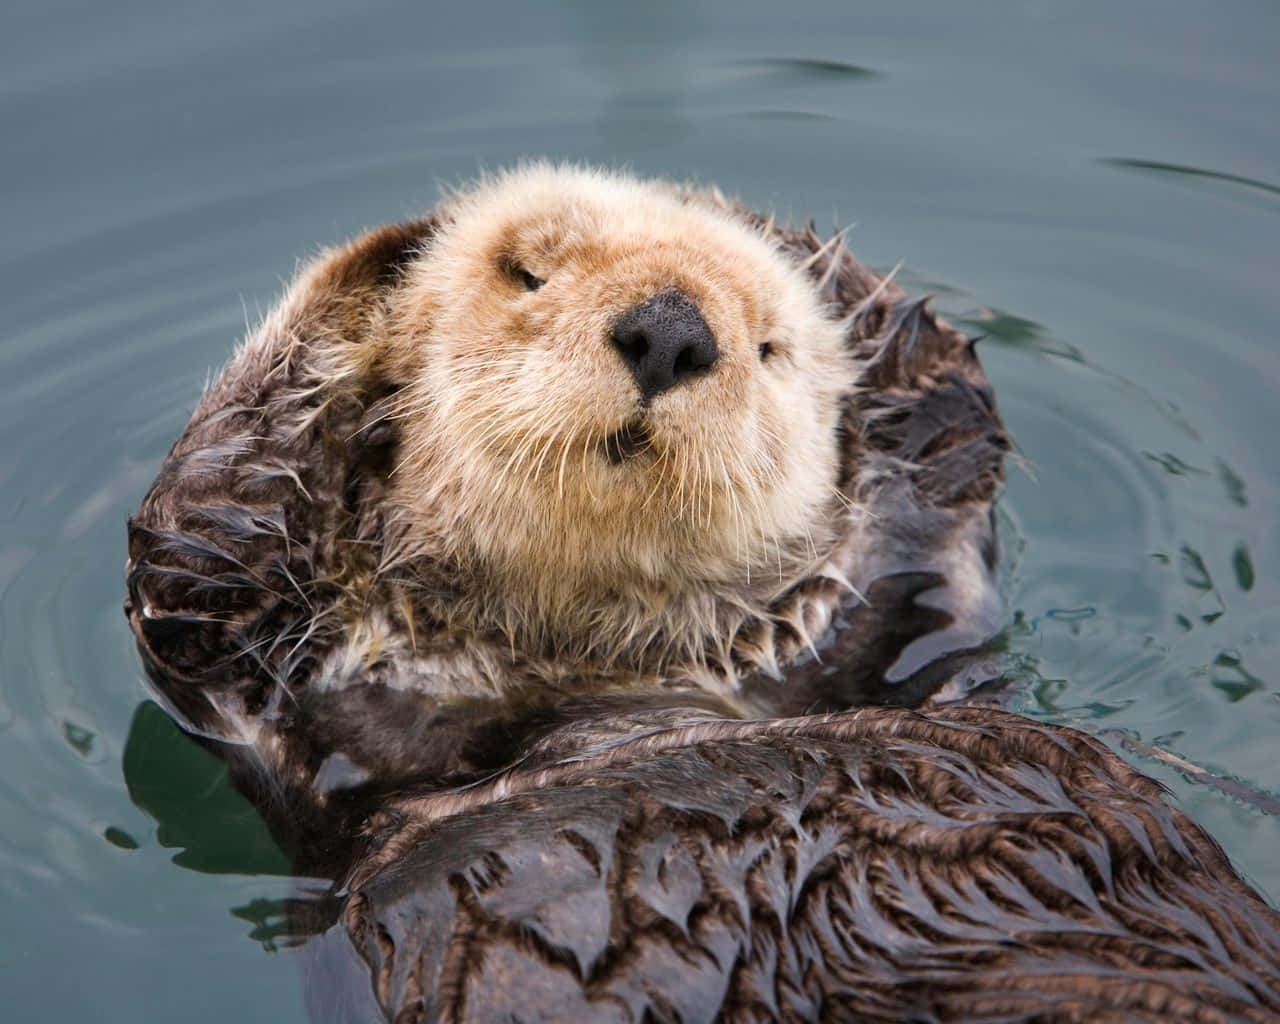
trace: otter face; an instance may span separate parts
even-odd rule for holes
[[[835,513],[839,409],[853,376],[836,323],[827,315],[803,271],[718,196],[586,170],[538,165],[501,175],[447,201],[439,211],[442,227],[396,291],[388,318],[388,347],[406,382],[401,394],[402,456],[392,483],[406,549],[450,546],[455,559],[533,593],[552,615],[624,589],[661,604],[672,594],[705,585],[781,587],[819,555]]]

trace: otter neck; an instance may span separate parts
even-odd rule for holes
[[[833,508],[803,537],[781,538],[769,546],[766,559],[717,566],[719,574],[691,575],[688,563],[660,576],[617,562],[592,565],[567,557],[556,564],[548,560],[477,549],[474,538],[464,549],[420,555],[396,574],[411,585],[414,579],[448,580],[449,584],[414,601],[422,616],[461,634],[488,637],[491,644],[520,660],[547,661],[573,668],[587,679],[651,677],[667,682],[684,679],[720,693],[733,688],[732,649],[737,633],[773,616],[774,607],[824,560],[839,539],[837,508]]]
[[[423,625],[444,624],[457,635],[473,635],[517,658],[554,661],[584,675],[628,673],[662,677],[730,666],[735,638],[744,625],[771,618],[776,603],[822,564],[840,539],[847,521],[836,483],[839,449],[824,456],[831,478],[801,498],[782,482],[763,489],[745,470],[718,483],[704,482],[696,501],[656,467],[652,480],[634,475],[645,466],[617,467],[583,460],[592,450],[571,439],[563,445],[575,456],[569,473],[511,472],[504,452],[485,449],[423,402],[421,420],[439,429],[429,444],[407,440],[408,456],[391,484],[382,576],[398,578],[422,614]],[[634,474],[610,485],[614,471]]]

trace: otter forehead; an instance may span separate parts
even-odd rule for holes
[[[679,287],[700,303],[714,305],[728,294],[742,307],[737,311],[751,327],[768,328],[779,319],[787,301],[804,301],[804,278],[757,232],[750,228],[713,194],[692,192],[664,182],[643,181],[605,172],[563,166],[535,165],[502,175],[448,201],[441,209],[442,228],[429,253],[430,272],[440,280],[440,291],[456,296],[458,290],[483,284],[505,272],[523,270],[549,281],[553,272],[572,276],[578,285],[593,281],[596,301],[610,306],[638,301],[666,288]]]
[[[725,247],[742,256],[744,246],[756,248],[755,255],[765,260],[772,255],[771,248],[727,211],[703,200],[715,193],[697,193],[666,182],[635,179],[614,173],[575,167],[538,164],[506,172],[444,202],[439,214],[450,223],[443,234],[479,232],[470,240],[518,241],[534,246],[569,246],[586,242],[595,245],[611,243],[616,250],[634,246],[641,240],[659,243],[690,239]]]

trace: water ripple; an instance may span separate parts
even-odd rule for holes
[[[777,78],[799,82],[814,82],[858,80],[880,77],[883,72],[864,66],[838,60],[788,57],[766,57],[760,58],[729,61],[727,66],[752,72],[767,73]]]
[[[1174,163],[1144,159],[1117,157],[1105,157],[1098,160],[1101,164],[1144,173],[1156,177],[1169,177],[1196,180],[1230,186],[1224,193],[1246,201],[1262,199],[1268,208],[1277,208],[1277,201],[1271,197],[1280,197],[1280,186],[1257,179],[1233,173],[1200,168]],[[1263,196],[1250,196],[1260,192]]]

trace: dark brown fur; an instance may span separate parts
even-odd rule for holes
[[[415,777],[452,785],[508,764],[520,747],[500,742],[478,757],[462,757],[452,737],[443,746],[426,737],[473,730],[492,736],[494,722],[551,717],[566,698],[530,681],[511,699],[444,706],[395,693],[394,665],[373,666],[358,693],[316,693],[307,683],[342,628],[324,617],[351,576],[374,575],[384,474],[396,442],[394,421],[385,419],[385,399],[402,384],[373,362],[361,379],[332,389],[308,358],[312,339],[363,337],[385,291],[396,286],[398,268],[431,236],[430,220],[372,231],[330,258],[310,302],[233,374],[224,374],[203,399],[130,525],[127,613],[149,674],[171,710],[193,732],[233,744],[231,758],[295,819],[316,800],[312,779],[330,754],[379,750],[366,772],[380,779]],[[809,271],[839,313],[862,309],[847,335],[873,386],[852,399],[844,416],[844,485],[877,472],[873,529],[859,558],[867,604],[824,577],[802,581],[781,604],[813,598],[838,606],[839,628],[815,638],[819,662],[784,622],[775,628],[786,680],[748,675],[743,684],[755,707],[782,715],[865,702],[917,703],[946,676],[925,664],[890,680],[885,674],[921,636],[943,636],[945,654],[978,647],[997,629],[999,620],[967,593],[950,601],[943,560],[963,543],[984,551],[986,564],[975,567],[993,595],[994,540],[990,515],[1008,442],[970,343],[838,248],[814,261]],[[782,230],[779,235],[800,262],[823,250],[823,241],[811,230]],[[391,735],[377,726],[382,708],[440,725]],[[272,745],[245,745],[236,723],[268,721]],[[516,681],[526,672],[521,653],[494,643]],[[927,589],[935,600],[925,609],[915,599]],[[448,589],[451,580],[420,581],[421,585]],[[375,586],[367,601],[392,601]]]
[[[392,661],[374,663],[360,686],[321,692],[308,683],[344,628],[329,612],[363,579],[368,602],[391,600],[377,579],[380,502],[399,439],[387,402],[404,382],[374,358],[337,388],[315,356],[327,337],[359,340],[434,226],[427,221],[373,231],[330,257],[307,302],[205,396],[130,526],[127,613],[156,689],[178,720],[221,752],[303,873],[349,878],[344,928],[325,939],[312,991],[340,990],[370,1011],[402,1019],[706,1019],[931,1019],[1264,1018],[1278,1011],[1276,919],[1200,829],[1164,804],[1158,788],[1088,738],[989,710],[945,710],[928,717],[886,708],[824,718],[737,723],[734,703],[688,689],[635,691],[605,676],[582,692],[540,691],[521,651],[507,651],[513,697],[441,703],[398,685]],[[865,604],[824,578],[806,579],[780,601],[779,619],[811,599],[834,606],[834,626],[807,651],[798,630],[777,626],[782,680],[755,673],[742,682],[749,707],[772,716],[921,700],[957,675],[998,624],[989,599],[996,553],[990,515],[1008,442],[971,344],[837,248],[809,268],[837,314],[852,314],[848,337],[863,384],[843,414],[843,487],[864,487],[875,518],[858,556]],[[812,230],[778,233],[799,262],[823,248]],[[317,1013],[345,1020],[349,1004],[319,999]],[[367,963],[379,1004],[368,1001]],[[419,581],[447,592],[451,579]]]
[[[475,791],[395,800],[370,823],[368,852],[353,872],[344,920],[351,940],[371,965],[379,1003],[398,1021],[511,1019],[632,1021],[653,1020],[1272,1020],[1280,1013],[1280,932],[1275,914],[1236,876],[1216,843],[1166,802],[1160,788],[1087,736],[991,709],[952,707],[928,715],[890,708],[761,723],[714,722],[663,729],[584,759],[516,773]]]

